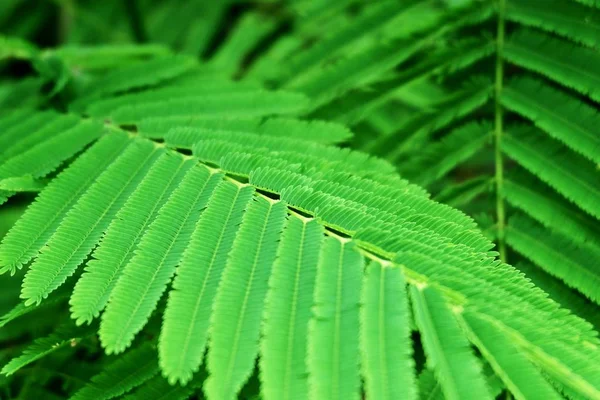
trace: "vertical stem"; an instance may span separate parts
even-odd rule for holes
[[[141,43],[147,42],[148,38],[144,23],[143,17],[140,9],[137,0],[124,0],[124,6],[129,18],[130,27],[133,35],[136,42]]]
[[[65,0],[58,3],[60,8],[59,9],[58,39],[59,44],[64,44],[67,42],[69,35],[71,29],[74,11],[75,8],[72,0]]]
[[[497,232],[500,259],[506,263],[505,226],[506,222],[505,217],[505,211],[503,195],[503,165],[502,146],[503,124],[503,110],[500,99],[503,86],[503,53],[505,29],[504,13],[505,9],[505,0],[498,0],[498,12],[496,61],[495,76],[495,172],[496,194]]]

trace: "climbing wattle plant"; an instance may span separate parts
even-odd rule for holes
[[[137,0],[95,2],[71,1],[28,3],[24,0],[8,0],[0,6],[0,300],[0,398],[39,399],[415,399],[600,399],[599,281],[600,255],[600,200],[598,115],[600,7],[592,0],[477,0],[188,2]]]

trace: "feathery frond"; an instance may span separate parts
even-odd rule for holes
[[[134,141],[127,147],[123,153],[90,187],[66,215],[41,251],[24,278],[21,296],[25,301],[26,305],[38,303],[50,293],[64,283],[67,278],[72,275],[96,243],[111,220],[143,177],[145,173],[158,154],[151,143]],[[124,171],[131,171],[134,173],[130,175]]]
[[[283,202],[274,202],[257,196],[250,205],[242,220],[237,238],[229,254],[226,267],[214,301],[213,313],[211,317],[210,349],[207,356],[207,364],[209,376],[204,385],[204,390],[209,399],[227,399],[234,398],[244,382],[251,374],[259,348],[258,343],[262,313],[268,286],[268,280],[276,254],[279,236],[285,219],[286,208]]]
[[[181,258],[195,226],[221,176],[210,172],[205,166],[194,166],[189,169],[179,185],[159,211],[146,234],[142,237],[135,253],[123,270],[122,275],[117,281],[113,290],[110,294],[106,310],[102,317],[100,332],[100,338],[108,353],[119,353],[125,350],[150,316],[171,278]]]
[[[561,397],[545,379],[539,371],[528,359],[526,354],[512,343],[493,323],[474,313],[462,315],[472,336],[473,341],[508,387],[516,398],[522,400],[539,397],[546,399],[560,399]]]
[[[218,284],[220,280],[245,210],[254,191],[250,186],[240,187],[232,182],[224,181],[217,186],[213,195],[209,200],[207,210],[201,215],[178,267],[164,316],[164,321],[159,344],[161,367],[171,382],[178,380],[185,384],[191,379],[192,375],[200,366],[206,345],[211,317]]]
[[[51,353],[65,347],[75,345],[82,337],[90,335],[93,332],[88,328],[80,328],[64,325],[58,327],[55,331],[44,337],[38,338],[25,348],[22,355],[11,360],[2,368],[1,373],[7,375],[11,375],[18,371],[22,368],[41,358],[46,356]]]
[[[148,344],[137,349],[132,350],[113,362],[105,369],[100,373],[92,378],[90,383],[81,388],[72,398],[75,400],[82,400],[86,399],[95,400],[106,400],[117,397],[142,384],[158,374],[158,368],[155,351]]]
[[[91,322],[105,306],[112,291],[124,268],[134,256],[134,251],[142,238],[143,234],[175,189],[181,182],[185,174],[193,165],[177,155],[166,153],[161,154],[149,171],[146,177],[135,190],[107,229],[102,241],[92,254],[92,259],[86,263],[85,271],[75,286],[72,297],[70,301],[72,316],[78,324],[85,322]]]
[[[290,216],[282,236],[278,251],[278,256],[271,275],[267,297],[265,301],[264,318],[260,355],[261,378],[265,399],[298,399],[307,398],[309,391],[308,378],[309,370],[306,364],[308,330],[320,250],[323,239],[323,228],[315,219],[304,219],[298,216]]]
[[[0,1],[0,30],[23,38],[0,39],[0,236],[24,212],[0,243],[0,271],[4,290],[0,300],[0,362],[6,364],[0,382],[0,398],[191,398],[225,399],[494,398],[498,397],[600,399],[600,353],[597,268],[600,263],[598,168],[600,148],[597,137],[599,8],[596,0],[463,0],[388,2],[334,1],[250,3],[192,2],[185,7],[162,1],[88,2],[24,5],[19,0]],[[37,22],[58,10],[60,34],[47,36]],[[468,216],[436,200],[460,207]]]
[[[360,329],[362,362],[362,374],[365,379],[365,390],[367,398],[388,399],[404,398],[411,399],[416,398],[415,378],[412,372],[414,366],[412,356],[412,345],[410,335],[410,318],[405,280],[399,267],[382,264],[381,262],[371,262],[366,268],[366,274],[362,284],[361,309],[361,325]]]
[[[359,307],[364,259],[354,244],[350,242],[339,241],[334,238],[327,238],[323,244],[317,270],[313,315],[309,323],[309,336],[307,362],[311,373],[309,377],[309,393],[312,398],[347,399],[357,399],[359,394],[358,390],[360,386],[359,363]]]
[[[424,346],[428,359],[428,365],[434,372],[441,385],[445,398],[452,399],[460,399],[464,398],[483,399],[491,398],[490,394],[482,374],[481,367],[460,330],[459,324],[440,293],[431,287],[421,288],[413,286],[410,293],[414,311],[415,320],[421,334]]]

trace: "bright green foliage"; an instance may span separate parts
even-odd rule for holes
[[[410,371],[414,368],[412,356],[412,345],[410,335],[409,312],[405,281],[401,269],[397,267],[385,266],[378,262],[373,262],[368,265],[362,287],[361,309],[361,350],[363,362],[363,374],[365,378],[365,389],[367,397],[379,399],[416,398],[415,381],[414,377]]]
[[[103,231],[138,183],[143,177],[147,169],[157,154],[151,143],[135,141],[131,143],[120,158],[106,170],[65,216],[56,230],[48,241],[48,245],[42,249],[39,256],[34,262],[26,274],[21,295],[26,305],[38,303],[50,293],[61,285],[75,270],[81,263],[100,237]],[[132,175],[125,174],[123,171],[134,165]]]
[[[208,169],[202,166],[195,166],[189,169],[179,185],[159,211],[157,216],[140,242],[134,255],[127,264],[110,295],[106,311],[102,316],[100,339],[109,354],[122,352],[129,346],[135,335],[145,324],[174,273],[186,247],[196,223],[221,175],[211,173]]]
[[[328,238],[323,245],[317,270],[316,284],[314,298],[315,307],[309,326],[309,337],[307,363],[312,372],[309,377],[310,397],[317,399],[359,399],[358,389],[360,385],[359,368],[359,308],[362,272],[364,261],[354,244]]]
[[[180,156],[166,153],[159,157],[149,171],[147,176],[133,193],[107,229],[102,241],[92,254],[93,259],[86,264],[85,272],[75,286],[70,303],[72,315],[78,324],[92,321],[106,305],[108,297],[122,273],[124,268],[129,262],[133,256],[134,250],[140,241],[143,234],[173,191],[180,183],[185,174],[193,164],[185,161]]]
[[[517,399],[522,400],[533,398],[560,399],[561,397],[544,378],[536,367],[528,360],[526,355],[508,339],[506,335],[491,322],[475,314],[465,314],[464,318],[471,332],[473,341],[508,387]]]
[[[70,46],[68,45],[55,49],[54,52],[64,63],[73,68],[88,71],[109,69],[139,62],[145,58],[160,57],[170,54],[167,48],[159,45],[123,44],[117,45],[100,45],[87,47],[75,45]]]
[[[533,71],[538,72],[548,77],[591,97],[594,101],[600,101],[598,90],[600,83],[600,75],[598,75],[598,66],[600,66],[600,55],[591,49],[575,45],[566,40],[552,37],[532,30],[523,29],[515,33],[505,45],[505,55],[510,61]]]
[[[121,124],[126,124],[138,122],[148,116],[165,118],[176,117],[208,116],[213,117],[260,117],[274,115],[281,115],[298,113],[306,107],[308,99],[300,94],[280,91],[272,92],[262,90],[256,91],[237,92],[231,93],[226,96],[220,95],[168,99],[163,100],[129,104],[118,109],[111,115],[114,122]]]
[[[506,17],[511,20],[518,22],[524,25],[538,28],[550,32],[552,32],[588,46],[596,46],[599,39],[598,32],[600,28],[600,10],[587,7],[574,1],[554,0],[521,0],[519,1],[507,1],[506,12]]]
[[[408,174],[415,175],[415,181],[424,185],[428,185],[445,176],[457,166],[467,160],[479,151],[489,141],[492,130],[491,126],[487,124],[470,123],[454,130],[450,133],[441,141],[424,150],[422,154],[417,154],[409,163],[405,163],[407,169],[413,171]]]
[[[186,6],[159,0],[38,2],[0,1],[0,29],[13,36],[0,39],[0,235],[23,213],[0,243],[0,272],[12,273],[1,277],[0,310],[0,398],[254,399],[439,399],[544,398],[600,399],[599,301],[600,227],[597,123],[600,8],[596,0],[463,0],[251,2],[190,1]],[[473,218],[431,198],[459,207]]]
[[[457,321],[441,294],[433,288],[420,288],[412,286],[410,293],[414,311],[415,321],[422,335],[423,345],[428,358],[428,365],[434,372],[441,385],[445,398],[450,399],[462,399],[466,398],[479,399],[491,399],[490,394],[482,374],[481,368],[461,332]]]
[[[123,67],[116,70],[95,81],[86,87],[85,96],[77,102],[84,103],[88,102],[92,99],[128,90],[157,84],[180,75],[194,67],[195,63],[191,57],[178,56],[172,57],[162,57],[143,63]]]
[[[192,99],[206,97],[218,98],[224,95],[249,93],[255,92],[260,88],[253,84],[240,83],[218,78],[213,77],[207,79],[177,82],[164,88],[155,88],[129,94],[120,95],[104,98],[94,102],[86,108],[86,112],[94,116],[112,116],[120,112],[133,104],[141,104],[148,105],[154,103],[185,98]]]
[[[182,260],[176,271],[176,276],[165,313],[160,343],[161,367],[172,383],[179,379],[185,385],[202,363],[216,291],[224,269],[244,212],[253,193],[252,186],[240,187],[231,182],[225,181],[219,184],[210,200],[208,209],[202,215],[195,228]],[[209,234],[216,231],[216,235]]]
[[[66,160],[81,150],[88,144],[99,138],[103,130],[100,124],[88,122],[80,122],[78,116],[72,115],[62,115],[50,112],[40,113],[22,110],[15,110],[0,119],[0,128],[4,130],[3,134],[0,138],[0,147],[4,149],[0,155],[0,189],[16,192],[28,191],[32,188],[37,189],[38,180],[33,178],[41,178],[52,172]]]
[[[62,162],[78,152],[91,142],[100,137],[102,133],[102,128],[100,124],[88,122],[84,121],[72,128],[64,130],[58,134],[53,135],[47,140],[31,148],[26,150],[14,157],[9,159],[0,166],[0,175],[5,177],[30,175],[36,178],[45,176],[56,169]],[[70,124],[73,120],[68,120],[65,116],[65,120],[60,121],[60,130],[64,129],[64,123]],[[29,143],[24,143],[23,147],[29,146]],[[49,134],[46,130],[43,134]]]
[[[268,282],[277,249],[277,241],[283,227],[286,209],[284,202],[272,202],[264,198],[259,197],[249,205],[241,224],[237,238],[231,250],[214,303],[214,311],[211,317],[211,345],[207,358],[209,376],[203,388],[209,399],[227,399],[234,398],[244,382],[251,374],[258,348],[261,318],[268,286]]]
[[[102,139],[53,181],[25,213],[27,217],[17,222],[15,226],[3,240],[0,248],[1,272],[10,271],[12,275],[19,268],[33,258],[58,227],[61,220],[79,198],[128,143],[125,135],[116,135]]]
[[[543,187],[543,183],[531,176],[523,174],[511,176],[510,180],[505,181],[504,192],[507,201],[528,214],[540,223],[545,225],[553,231],[561,233],[574,241],[599,244],[600,232],[595,221],[582,211],[573,208],[569,202],[558,194],[553,194],[549,189],[545,190],[546,194],[534,191],[534,187]]]
[[[264,383],[264,394],[266,399],[302,399],[308,396],[309,388],[307,376],[309,370],[306,364],[308,330],[319,255],[323,236],[323,228],[313,219],[308,220],[295,216],[290,216],[279,247],[277,259],[269,282],[269,289],[264,312],[263,339],[261,343],[261,379]]]

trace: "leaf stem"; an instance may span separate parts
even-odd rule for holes
[[[497,234],[500,258],[505,263],[506,259],[505,228],[506,223],[505,218],[505,211],[503,195],[503,170],[504,166],[502,152],[503,118],[503,110],[500,99],[503,87],[503,77],[504,73],[503,66],[503,53],[505,30],[504,12],[505,10],[505,0],[498,0],[497,44],[496,55],[495,80],[495,171],[496,197],[497,229]]]
[[[148,37],[146,29],[144,23],[143,17],[137,0],[126,0],[124,4],[126,12],[129,18],[130,27],[133,35],[137,43],[144,43],[148,41]]]

